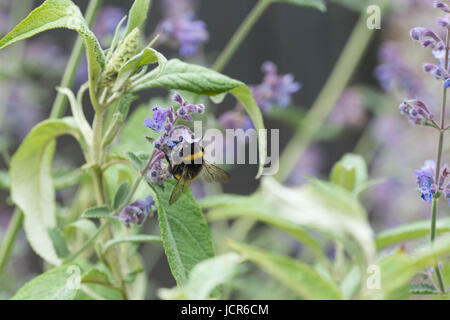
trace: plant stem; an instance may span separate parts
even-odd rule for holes
[[[82,37],[78,36],[74,46],[66,68],[61,82],[59,86],[65,88],[70,88],[73,83],[79,62],[83,52],[83,42]],[[63,116],[65,112],[67,105],[67,99],[65,95],[58,92],[52,107],[50,115],[50,118],[59,118]],[[85,16],[85,19],[89,27],[91,26],[103,1],[104,0],[91,0],[88,5]]]
[[[436,164],[435,183],[438,183],[441,169],[442,151],[443,151],[445,124],[446,105],[447,95],[447,88],[443,88],[442,101],[441,115],[440,122],[440,128],[438,144],[438,148]],[[438,210],[438,201],[439,197],[435,196],[433,198],[431,212],[430,240],[432,244],[435,240],[436,234],[436,226]],[[444,295],[446,292],[446,290],[441,272],[438,265],[434,267],[440,290]],[[446,42],[445,63],[445,70],[448,70],[449,62],[449,56],[450,34],[449,30],[447,30]]]
[[[359,63],[375,32],[367,28],[366,21],[367,18],[365,12],[362,12],[360,17],[330,76],[315,102],[307,114],[291,140],[285,149],[280,159],[280,163],[279,170],[276,177],[281,182],[285,181],[295,167],[297,162],[322,126],[331,111],[340,97]]]
[[[69,263],[73,261],[81,254],[90,247],[102,232],[110,225],[111,221],[112,220],[108,220],[99,227],[94,235],[86,241],[80,249],[71,255],[66,259],[64,261],[65,264]]]
[[[11,251],[17,235],[20,230],[22,224],[23,218],[23,213],[20,209],[16,208],[9,223],[8,228],[4,237],[0,251],[0,276],[1,276]]]
[[[260,0],[256,5],[251,11],[236,31],[227,45],[217,59],[212,68],[216,71],[221,72],[226,65],[234,54],[237,49],[242,42],[245,38],[253,26],[264,12],[272,0]]]

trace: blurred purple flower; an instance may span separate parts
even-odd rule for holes
[[[367,119],[363,104],[364,104],[364,99],[362,95],[361,91],[356,88],[349,88],[344,91],[329,117],[330,122],[334,124],[351,127],[352,128],[358,128],[362,127]]]
[[[25,63],[39,68],[47,72],[50,70],[54,70],[60,72],[64,67],[66,63],[67,58],[64,53],[61,47],[52,43],[48,41],[38,40],[29,40],[26,44],[24,55],[24,61]]]
[[[380,65],[375,68],[374,74],[383,90],[390,91],[398,88],[404,90],[406,95],[410,96],[414,96],[422,92],[424,87],[421,78],[416,75],[407,63],[396,44],[392,42],[387,42],[382,45],[379,51],[379,55]]]
[[[154,204],[153,198],[150,195],[143,200],[137,200],[125,207],[119,215],[119,220],[121,220],[128,229],[131,222],[137,225],[141,225],[147,217],[151,212],[152,205]]]
[[[110,45],[117,26],[118,24],[125,15],[125,13],[120,7],[112,6],[106,6],[101,9],[95,22],[93,27],[93,31],[103,46],[108,46]]]
[[[218,121],[224,129],[242,129],[246,130],[254,128],[253,124],[251,120],[247,114],[239,107],[225,112],[219,117]]]
[[[202,21],[198,20],[194,20],[192,14],[184,14],[186,15],[167,18],[160,23],[157,29],[161,35],[160,40],[158,41],[167,42],[179,48],[180,55],[185,56],[191,56],[197,53],[198,48],[206,42],[209,38],[209,34],[206,28],[206,24]]]
[[[9,95],[6,109],[9,116],[7,125],[10,131],[17,135],[22,140],[27,135],[31,128],[43,118],[42,109],[41,105],[38,102],[38,97],[37,93],[33,91],[33,88],[22,84],[14,84],[10,86],[2,86],[1,90],[9,90],[4,94]]]
[[[265,75],[261,84],[255,86],[251,86],[251,89],[257,103],[262,110],[266,111],[275,106],[284,108],[291,104],[292,94],[300,90],[302,85],[298,82],[294,82],[294,78],[292,74],[278,75],[276,66],[274,63],[267,61],[262,66],[262,70]]]
[[[300,185],[304,183],[308,177],[315,176],[316,178],[319,174],[324,164],[325,155],[323,151],[318,145],[313,145],[308,148],[304,154],[299,160],[296,165],[292,173],[286,182],[291,185]]]

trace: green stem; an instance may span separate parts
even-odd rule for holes
[[[321,128],[327,117],[337,102],[363,56],[375,32],[367,27],[366,22],[367,16],[363,11],[357,23],[327,82],[313,105],[285,149],[280,159],[280,168],[276,176],[279,181],[284,181],[289,176],[296,165],[298,160],[311,142],[316,134]]]
[[[436,163],[435,182],[438,183],[440,174],[441,166],[442,154],[444,141],[445,116],[446,112],[447,88],[443,88],[442,101],[442,105],[440,123],[440,128],[438,146],[437,158]],[[430,241],[433,243],[435,239],[436,235],[436,227],[438,208],[438,201],[439,197],[435,196],[433,199],[431,211]],[[438,265],[434,267],[440,290],[444,295],[446,292],[446,290],[441,272]],[[449,30],[447,30],[446,45],[446,50],[445,67],[448,71],[449,61],[449,56],[450,34]]]
[[[112,220],[107,220],[101,225],[94,235],[85,242],[81,248],[66,259],[64,261],[65,264],[72,262],[86,250],[93,245],[94,242],[103,231],[110,225],[111,221]]]
[[[242,23],[234,34],[229,42],[217,59],[212,68],[216,71],[221,72],[226,65],[234,54],[237,49],[242,42],[245,38],[253,26],[264,12],[272,0],[260,0],[256,5],[251,11]]]
[[[3,240],[2,245],[0,249],[0,276],[1,276],[11,251],[17,235],[20,230],[22,224],[23,218],[23,213],[20,209],[16,208],[14,212]]]
[[[83,51],[83,41],[81,37],[78,37],[74,46],[66,68],[61,82],[59,86],[65,88],[70,88],[73,83],[79,62],[81,58]],[[67,99],[65,95],[58,92],[51,110],[50,118],[59,118],[63,116],[65,112],[67,105]],[[88,25],[91,26],[103,1],[104,0],[91,0],[86,10],[85,19]]]

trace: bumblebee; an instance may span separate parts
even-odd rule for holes
[[[232,177],[225,171],[211,164],[204,159],[204,149],[198,142],[184,143],[180,143],[174,147],[170,155],[170,156],[165,152],[165,157],[169,164],[169,171],[177,181],[169,200],[170,205],[174,203],[186,190],[192,181],[201,175],[206,182],[228,182]]]

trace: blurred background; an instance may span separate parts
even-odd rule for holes
[[[378,231],[428,217],[427,207],[417,195],[413,170],[421,167],[425,160],[435,158],[434,131],[426,128],[415,129],[398,112],[398,106],[403,99],[420,97],[432,108],[438,108],[434,97],[439,91],[439,83],[422,72],[422,64],[430,60],[429,52],[421,49],[409,39],[409,29],[415,26],[434,27],[437,14],[430,0],[401,0],[396,2],[389,12],[383,14],[381,30],[377,31],[357,70],[320,133],[302,156],[287,183],[291,185],[300,185],[309,177],[327,178],[333,164],[348,152],[361,153],[368,162],[371,178],[385,178],[383,182],[364,193],[364,200],[373,228]],[[253,86],[255,93],[268,73],[273,72],[261,68],[267,60],[276,64],[278,75],[293,75],[283,79],[289,84],[296,83],[288,93],[288,102],[263,107],[266,127],[280,129],[280,150],[286,145],[292,135],[296,125],[318,96],[359,17],[360,0],[349,1],[347,6],[333,1],[327,3],[328,10],[324,13],[308,8],[278,4],[271,6],[259,20],[237,52],[222,72]],[[59,83],[77,34],[66,30],[54,30],[40,35],[0,52],[0,141],[2,180],[6,179],[6,168],[10,157],[33,126],[48,117],[56,93],[55,88]],[[154,0],[145,32],[149,40],[159,31],[170,33],[178,14],[188,12],[194,21],[202,21],[209,35],[193,53],[186,55],[174,39],[158,42],[158,48],[167,58],[180,57],[189,62],[211,66],[237,28],[255,4],[256,0],[234,0],[220,1]],[[44,269],[42,262],[29,247],[22,231],[13,249],[13,256],[0,279],[0,299],[8,298],[27,281]],[[286,234],[263,225],[251,226],[251,231],[240,225],[233,232],[243,232],[250,241],[293,256],[301,255],[302,248]],[[175,286],[166,261],[158,245],[146,244],[141,247],[149,279],[148,298],[156,298],[155,288]],[[132,1],[105,0],[93,28],[103,47],[108,48],[117,23],[128,11]],[[253,285],[265,276],[258,271],[248,273],[244,270],[234,289],[233,297],[272,298],[290,298],[290,294],[269,279],[263,287]],[[28,0],[18,1],[0,0],[0,36],[4,35],[33,8],[43,2]],[[225,193],[251,194],[259,183],[254,180],[256,166],[247,165],[234,168],[232,182],[224,186]],[[73,141],[62,138],[58,144],[59,155],[55,160],[55,168],[76,167],[83,163],[82,155],[73,147]],[[232,99],[227,98],[220,106],[210,105],[222,126],[245,126],[243,120],[231,112],[239,109]],[[8,191],[3,188],[0,192],[0,242],[13,212]],[[167,92],[155,90],[142,95],[133,105],[133,109],[157,96],[166,97]],[[83,57],[76,78],[74,92],[87,78],[86,63]],[[228,227],[224,221],[212,224],[212,232],[218,243]],[[75,191],[69,190],[57,194],[61,202],[69,202]],[[73,1],[85,11],[88,0]],[[154,221],[148,221],[145,227],[151,230],[156,227]],[[199,184],[196,194],[200,198],[203,193]]]

